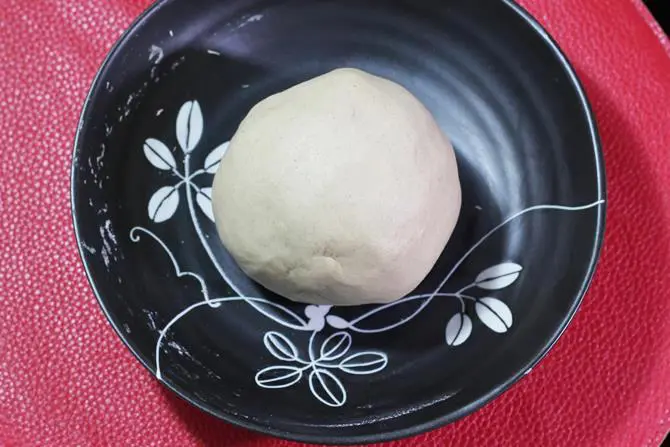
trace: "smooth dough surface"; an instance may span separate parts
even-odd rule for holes
[[[428,111],[414,96],[398,84],[355,69],[339,69],[295,86],[261,101],[246,116],[234,136],[215,176],[213,188],[213,207],[217,229],[224,244],[245,273],[267,288],[292,300],[318,304],[349,305],[390,302],[411,292],[428,274],[444,248],[456,224],[461,204],[461,191],[453,148]]]

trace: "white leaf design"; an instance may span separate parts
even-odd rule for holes
[[[457,313],[450,319],[446,326],[445,335],[447,344],[451,346],[458,346],[465,342],[471,334],[472,330],[472,321],[468,315],[461,313]]]
[[[338,329],[344,329],[348,328],[349,324],[347,321],[342,318],[338,316],[332,315],[327,315],[326,320],[331,327]]]
[[[498,333],[504,333],[512,326],[513,320],[512,314],[508,306],[497,298],[486,297],[478,300],[475,306],[476,313],[480,320],[488,327],[492,330]]]
[[[157,168],[163,170],[167,170],[176,169],[176,162],[174,157],[169,148],[162,142],[159,140],[150,138],[145,141],[143,148],[145,156],[150,163]]]
[[[212,191],[212,187],[208,187],[199,189],[196,195],[196,201],[201,209],[210,220],[214,223],[214,217],[211,198]]]
[[[263,338],[266,349],[277,359],[287,361],[293,361],[297,359],[299,354],[296,347],[287,337],[280,333],[272,331],[266,333]]]
[[[346,392],[342,384],[338,378],[328,371],[324,369],[316,368],[309,374],[309,381],[310,389],[315,397],[325,404],[332,407],[341,407],[346,401]]]
[[[343,332],[337,332],[328,337],[323,343],[320,350],[320,360],[325,361],[334,360],[344,356],[351,346],[352,342],[350,334]]]
[[[486,269],[477,276],[475,280],[475,285],[483,289],[490,290],[496,290],[504,288],[510,285],[519,277],[520,273],[523,268],[519,265],[511,262],[507,262],[496,265]]]
[[[296,383],[301,379],[303,374],[302,369],[294,366],[272,366],[263,369],[256,374],[255,380],[258,385],[264,388],[286,388]]]
[[[176,131],[177,139],[182,149],[186,153],[191,152],[199,142],[203,132],[203,115],[198,101],[187,101],[181,108],[178,114],[176,125]]]
[[[376,373],[384,369],[388,363],[388,359],[385,353],[370,351],[357,353],[346,358],[338,365],[340,369],[350,374],[359,375],[364,375]]]
[[[210,152],[210,154],[206,157],[204,165],[204,169],[207,173],[211,174],[215,174],[219,167],[220,163],[228,148],[230,142],[227,141],[216,148]]]
[[[148,212],[150,219],[157,223],[164,222],[173,216],[179,204],[179,196],[178,189],[174,186],[165,186],[156,191],[151,198],[148,205]]]

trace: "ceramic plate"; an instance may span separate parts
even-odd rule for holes
[[[482,406],[518,380],[549,350],[573,316],[593,274],[604,230],[605,186],[602,157],[592,114],[573,70],[549,36],[519,6],[503,0],[441,1],[163,0],[140,17],[110,53],[93,84],[82,115],[73,158],[72,201],[78,244],[91,283],[107,318],[136,357],[169,388],[198,407],[229,422],[280,437],[323,443],[362,443],[404,437],[448,423]],[[219,162],[240,121],[255,103],[276,92],[344,65],[359,68],[403,84],[427,106],[455,146],[463,186],[463,207],[455,233],[431,273],[413,293],[389,305],[347,308],[298,305],[268,292],[243,274],[217,238],[211,210],[211,183]]]

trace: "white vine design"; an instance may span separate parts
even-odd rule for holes
[[[493,296],[474,297],[470,291],[475,290],[486,293],[506,288],[513,284],[523,272],[522,265],[509,261],[497,263],[481,271],[470,284],[456,291],[447,293],[442,291],[448,281],[469,255],[494,233],[513,220],[525,214],[540,210],[580,211],[600,206],[604,199],[582,206],[541,205],[527,208],[511,216],[489,231],[457,261],[435,290],[431,294],[414,295],[374,308],[348,321],[334,313],[331,306],[305,305],[303,316],[282,305],[263,298],[244,296],[228,276],[215,257],[199,224],[195,204],[208,219],[214,220],[211,201],[211,187],[200,187],[193,182],[198,176],[215,174],[230,143],[226,142],[209,151],[202,168],[192,171],[190,157],[200,142],[204,127],[202,111],[198,101],[187,101],[179,110],[176,121],[177,143],[183,154],[183,171],[179,170],[175,157],[167,145],[158,139],[147,138],[143,146],[145,158],[157,169],[172,172],[176,183],[161,187],[153,193],[148,203],[148,217],[156,224],[168,221],[178,210],[183,188],[192,223],[204,250],[219,273],[238,296],[210,298],[206,282],[202,276],[194,272],[183,270],[170,249],[155,233],[144,227],[133,227],[130,232],[132,242],[138,242],[143,234],[153,239],[168,256],[178,277],[188,276],[196,279],[201,287],[202,300],[190,305],[171,319],[160,332],[155,348],[156,375],[159,380],[163,380],[160,362],[160,351],[166,335],[178,321],[196,309],[204,307],[215,308],[226,302],[245,302],[262,314],[287,330],[310,333],[308,345],[302,352],[287,334],[270,330],[263,335],[264,348],[280,363],[260,369],[255,376],[257,386],[270,389],[293,387],[306,376],[309,388],[314,397],[324,404],[333,407],[340,407],[347,402],[347,392],[337,373],[364,375],[378,373],[386,367],[389,361],[388,356],[382,351],[355,351],[351,333],[371,334],[386,332],[401,326],[415,318],[436,298],[454,298],[460,303],[460,310],[447,320],[444,331],[446,343],[451,346],[459,346],[467,341],[473,331],[473,320],[467,312],[466,302],[470,301],[480,322],[496,333],[506,333],[513,326],[513,315],[507,304]],[[417,302],[417,307],[394,323],[380,326],[370,322],[374,316],[407,302]],[[327,326],[337,330],[321,343],[317,343],[317,335]]]

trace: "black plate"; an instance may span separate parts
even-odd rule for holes
[[[78,241],[91,284],[108,319],[138,359],[176,393],[206,411],[235,424],[285,438],[328,443],[372,442],[407,436],[448,423],[484,405],[527,372],[551,347],[573,316],[593,274],[603,235],[605,184],[601,152],[593,118],[579,82],[563,55],[540,26],[515,4],[500,0],[313,1],[211,0],[168,0],[158,2],[134,24],[111,52],[95,81],[83,112],[75,148],[72,175],[73,212]],[[401,83],[423,101],[455,144],[464,192],[462,215],[454,235],[431,274],[410,297],[382,307],[335,308],[295,305],[264,290],[244,276],[216,237],[208,195],[217,161],[242,118],[255,102],[301,81],[342,66],[358,67]]]

